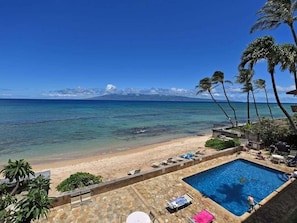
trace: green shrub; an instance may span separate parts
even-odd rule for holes
[[[60,183],[56,188],[58,191],[63,192],[74,190],[74,189],[83,187],[95,184],[101,183],[102,181],[102,177],[100,176],[96,176],[89,173],[83,172],[78,172],[76,173],[69,176],[71,177],[69,177]]]
[[[215,149],[217,150],[221,150],[234,147],[237,146],[241,145],[240,144],[239,140],[237,139],[224,140],[216,138],[212,138],[212,139],[207,140],[205,144],[206,147],[210,147]]]

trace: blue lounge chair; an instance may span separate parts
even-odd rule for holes
[[[177,210],[182,207],[188,205],[192,203],[193,198],[189,194],[185,194],[169,201],[167,201],[167,205],[169,209],[173,210]]]
[[[292,167],[297,165],[297,156],[294,156],[296,157],[289,159],[291,158],[287,159],[287,161],[286,162],[288,166]]]
[[[189,152],[180,156],[182,157],[180,158],[188,159],[192,159],[195,155],[195,153]]]

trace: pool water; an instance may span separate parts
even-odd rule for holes
[[[184,178],[183,181],[187,183],[204,195],[208,197],[235,215],[240,216],[249,210],[249,206],[247,200],[248,195],[252,195],[257,203],[262,200],[282,185],[287,181],[286,174],[283,172],[272,169],[243,159],[238,159],[200,173]]]

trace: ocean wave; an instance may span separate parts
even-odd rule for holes
[[[91,120],[98,119],[98,117],[94,117],[96,116],[92,117],[86,117],[72,118],[56,119],[38,120],[33,120],[9,121],[1,122],[0,124],[0,128],[2,125],[4,129],[6,127],[9,126],[22,126],[38,124],[58,123],[61,122],[76,121],[80,121]]]

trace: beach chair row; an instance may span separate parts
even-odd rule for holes
[[[173,158],[169,158],[160,162],[155,162],[151,164],[151,167],[156,168],[163,166],[164,166],[168,165],[172,163],[176,163],[181,162],[187,160],[196,160],[200,159],[199,155],[205,155],[205,149],[203,150],[199,150],[195,152],[189,152],[185,154],[183,154],[177,157]]]
[[[183,154],[177,157],[173,158],[169,158],[160,162],[155,162],[151,164],[151,167],[156,168],[162,167],[163,166],[167,166],[167,165],[176,163],[181,162],[187,160],[198,160],[202,158],[198,156],[205,155],[205,149],[199,149],[198,151],[194,152],[189,152],[185,154]],[[135,169],[128,171],[127,175],[133,175],[137,174],[141,172],[141,169]]]

